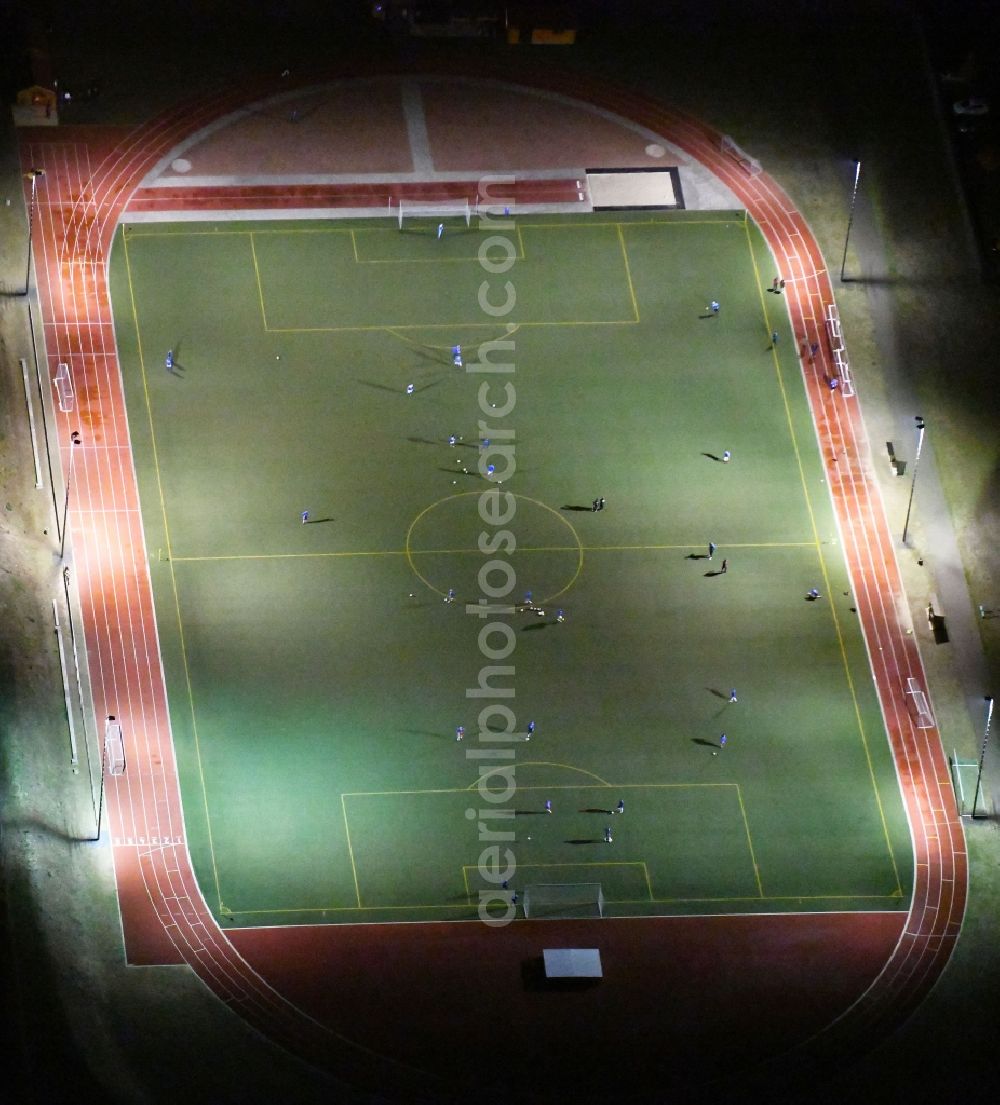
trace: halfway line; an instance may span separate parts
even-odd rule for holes
[[[242,554],[206,556],[174,556],[169,558],[175,562],[194,562],[261,559],[325,558],[407,556],[407,550],[402,550],[356,551],[335,551],[304,553]],[[638,545],[616,546],[586,546],[568,545],[560,546],[518,547],[516,552],[530,553],[547,552],[640,551],[674,551],[705,548],[704,543],[694,545]],[[796,542],[746,543],[726,544],[725,549],[742,548],[811,548],[817,545],[816,541]],[[454,555],[481,554],[481,550],[477,547],[439,548],[408,551],[410,556],[435,555]]]

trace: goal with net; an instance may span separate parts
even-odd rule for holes
[[[605,901],[601,883],[576,883],[572,884],[532,884],[525,887],[523,897],[523,909],[525,917],[531,919],[559,919],[604,917]]]
[[[106,720],[105,725],[103,768],[110,776],[119,776],[125,774],[126,764],[122,729],[114,715],[109,715]]]
[[[470,227],[473,210],[469,202],[441,204],[430,204],[401,200],[398,205],[397,218],[399,229],[436,230],[440,227],[448,228],[461,220],[466,227]]]

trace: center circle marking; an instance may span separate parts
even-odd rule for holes
[[[520,551],[531,551],[531,545],[522,550],[520,543],[513,554],[495,553],[482,553],[476,545],[461,549],[440,549],[414,550],[412,544],[413,533],[424,518],[437,508],[464,498],[478,498],[485,492],[473,491],[445,496],[430,504],[416,515],[407,530],[404,549],[407,561],[415,576],[430,590],[443,597],[448,593],[436,586],[420,571],[415,562],[415,557],[435,553],[446,555],[450,553],[473,553],[484,558],[515,555]],[[552,515],[569,531],[572,543],[564,547],[554,547],[550,550],[535,550],[540,551],[567,552],[575,550],[576,564],[567,582],[553,593],[539,599],[538,604],[550,603],[564,594],[574,585],[582,570],[584,559],[582,542],[574,526],[558,511],[539,500],[510,492],[500,492],[512,495],[516,501],[530,504]],[[477,510],[475,517],[483,529],[490,530],[488,523],[483,522]],[[510,606],[517,603],[516,598],[509,601]],[[516,513],[513,528],[516,536]]]

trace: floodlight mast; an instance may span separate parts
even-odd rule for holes
[[[27,251],[26,273],[24,290],[21,294],[25,296],[29,295],[32,263],[32,245],[34,214],[36,202],[36,191],[38,178],[46,175],[43,169],[32,168],[26,175],[30,182],[30,194],[28,216],[28,228]]]
[[[71,444],[68,470],[66,480],[60,541],[60,559],[64,558],[68,518],[68,511],[71,485],[73,474],[75,447],[81,444],[81,439],[78,431],[72,431],[71,436]]]
[[[115,715],[108,715],[105,722],[105,738],[101,748],[101,759],[100,784],[97,816],[96,835],[92,838],[92,842],[100,841],[102,829],[103,810],[104,806],[107,739],[107,732],[108,726],[116,722]]]
[[[849,212],[849,216],[845,238],[844,248],[840,276],[841,283],[847,281],[845,274],[849,238],[852,227],[855,212],[855,208],[861,170],[861,161],[856,159],[855,166],[855,171]]]
[[[902,545],[906,544],[915,488],[918,466],[920,459],[926,425],[925,420],[920,416],[914,416],[918,435],[917,447],[914,461],[912,481],[906,516],[902,536]]]
[[[989,740],[993,712],[994,700],[992,696],[987,696],[985,700],[987,708],[987,712],[984,733],[978,767],[978,772],[971,815],[971,819],[975,819],[986,752]]]

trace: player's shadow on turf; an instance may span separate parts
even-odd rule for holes
[[[438,446],[447,445],[454,448],[464,448],[478,451],[478,445],[472,442],[456,441],[453,445],[446,439],[429,439],[411,436],[406,440],[415,444],[422,444],[434,446]]]
[[[309,518],[305,525],[313,525],[332,522],[335,520],[331,515],[326,517],[316,518]]]
[[[718,689],[709,687],[705,689],[713,695],[723,700],[728,700],[730,696],[726,693]]]
[[[406,389],[398,386],[392,386],[362,379],[358,379],[355,381],[362,385],[376,390],[380,390],[403,396],[417,394],[434,387],[438,385],[441,381],[435,380],[430,381],[414,386],[413,393],[407,393]]]
[[[543,630],[550,626],[557,624],[556,620],[540,620],[528,624],[522,627],[522,632]]]
[[[706,554],[701,554],[691,553],[686,556],[685,559],[692,560],[707,560],[711,558]]]
[[[602,814],[610,816],[614,816],[614,811],[611,809],[596,807],[588,807],[580,810],[579,812],[588,813],[593,813]]]
[[[589,844],[606,843],[605,838],[601,837],[599,838],[573,838],[565,840],[564,843],[575,845],[585,845]]]
[[[395,386],[386,385],[361,379],[355,381],[362,385],[373,389],[380,390],[396,394],[405,394],[405,389]]]
[[[720,569],[711,570],[703,574],[707,578],[719,576],[727,573]]]
[[[451,468],[438,466],[438,471],[458,476],[465,476],[471,478],[482,479],[486,478],[481,475],[477,468],[464,470],[460,468]]]
[[[564,511],[589,512],[594,512],[592,505],[563,505],[560,509]]]
[[[718,742],[714,742],[701,738],[692,738],[692,743],[714,749],[723,747]]]
[[[702,456],[717,462],[723,462],[723,458],[717,455],[706,452],[701,453]]]
[[[464,372],[464,367],[454,363],[452,354],[448,351],[433,347],[411,345],[410,349],[418,357],[442,367],[446,364],[449,369],[456,369]]]

